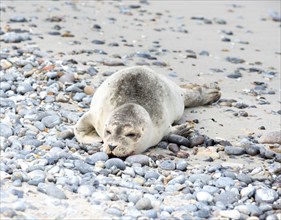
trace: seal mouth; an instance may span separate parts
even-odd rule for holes
[[[114,158],[118,158],[124,161],[125,161],[126,158],[135,154],[135,151],[132,151],[131,153],[125,156],[117,156],[112,153],[112,152],[108,154],[109,159]]]

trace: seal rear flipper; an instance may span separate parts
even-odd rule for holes
[[[91,113],[88,111],[81,117],[77,123],[74,128],[74,132],[75,136],[78,141],[78,142],[86,144],[91,144],[95,142],[102,142],[102,138],[98,135],[95,128],[92,124],[92,120]]]

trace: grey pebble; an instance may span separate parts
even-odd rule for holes
[[[105,44],[105,41],[99,40],[94,40],[90,42],[94,43],[92,44],[100,45]]]
[[[107,210],[106,208],[106,213],[112,215],[120,217],[122,216],[122,213],[119,209],[115,208],[108,208]]]
[[[262,186],[262,187],[256,190],[255,196],[255,200],[258,202],[264,202],[271,203],[271,204],[276,200],[278,199],[278,193],[276,191],[265,186]]]
[[[168,136],[167,139],[170,142],[175,143],[179,145],[184,145],[182,146],[190,147],[190,141],[186,138],[179,135],[173,134],[172,134]]]
[[[167,147],[169,143],[165,141],[160,141],[157,145],[157,147],[163,149],[167,149]]]
[[[228,74],[227,77],[230,78],[235,79],[243,77],[241,76],[243,75],[239,72],[233,72],[235,73]]]
[[[108,155],[104,152],[97,152],[95,153],[89,157],[86,158],[85,162],[87,162],[89,164],[93,165],[98,161],[107,161],[108,159]]]
[[[53,128],[55,126],[60,124],[61,123],[61,119],[60,116],[59,116],[56,114],[52,115],[50,115],[43,118],[41,121],[47,128]]]
[[[262,213],[262,211],[257,205],[253,204],[246,204],[247,207],[250,212],[250,215],[255,216],[260,216]]]
[[[161,162],[159,167],[164,170],[174,170],[176,167],[176,165],[174,161],[170,160],[165,160]]]
[[[151,202],[151,200],[145,197],[143,198],[142,198],[136,203],[135,207],[139,210],[148,210],[153,208]]]
[[[80,187],[79,185],[77,192],[81,195],[87,197],[92,195],[95,189],[94,188],[92,185],[81,185]]]
[[[216,186],[222,188],[233,186],[235,182],[232,178],[226,177],[222,177],[218,178],[215,182]]]
[[[19,201],[15,201],[13,204],[13,208],[17,211],[25,212],[23,211],[25,211],[27,207],[26,203],[22,200],[17,200]]]
[[[125,170],[126,166],[124,162],[121,159],[117,158],[112,158],[108,160],[105,162],[105,166],[108,170],[109,169],[114,166],[121,170]]]
[[[39,121],[35,121],[34,124],[34,125],[38,130],[43,131],[44,131],[46,127],[43,123]]]
[[[138,163],[142,165],[143,166],[148,166],[149,164],[150,158],[148,156],[140,154],[136,154],[138,155],[133,155],[126,158],[125,162],[132,164],[134,163]]]
[[[185,171],[187,167],[188,163],[187,164],[186,160],[182,159],[178,161],[177,161],[176,165],[176,169],[178,170]]]
[[[91,172],[93,172],[93,166],[90,165],[80,160],[75,160],[74,164],[76,168],[81,172],[79,173],[85,174]]]
[[[177,144],[171,143],[169,145],[168,143],[167,149],[174,153],[180,152],[179,151],[180,149]]]
[[[29,84],[31,83],[21,83],[17,88],[17,92],[23,95],[24,94],[28,92],[29,92],[33,91],[33,87]]]
[[[62,199],[66,199],[66,196],[64,192],[56,186],[54,184],[50,183],[40,183],[38,186],[37,190],[40,192],[44,193],[55,198]]]
[[[6,33],[3,35],[3,39],[5,43],[18,43],[24,41],[31,40],[30,34],[26,33],[18,33],[8,32],[10,33]]]
[[[12,22],[27,22],[27,20],[24,16],[18,15],[16,15],[10,18],[11,23]]]
[[[193,184],[195,181],[199,181],[203,183],[204,184],[208,184],[209,180],[211,180],[211,176],[206,174],[191,174],[189,177],[189,182],[190,180]]]
[[[151,219],[157,219],[158,215],[157,216],[157,211],[152,209],[148,210],[143,211],[144,215]]]
[[[128,201],[133,203],[136,204],[142,197],[142,193],[138,191],[137,191],[133,193],[130,193],[128,196]]]
[[[227,146],[225,146],[224,150],[226,154],[231,155],[241,155],[245,153],[245,149],[241,147]]]
[[[205,137],[201,135],[200,135],[190,138],[190,147],[192,147],[203,144],[205,140]]]
[[[258,155],[260,151],[259,152],[259,147],[255,146],[256,145],[252,145],[248,147],[247,146],[245,150],[247,154],[251,155],[252,156]]]
[[[241,173],[237,175],[237,179],[240,181],[247,183],[245,184],[250,184],[252,182],[252,178],[248,175],[243,173]]]
[[[10,126],[6,124],[1,122],[0,125],[0,136],[7,138],[13,135],[13,131],[11,127]]]
[[[234,64],[240,64],[245,62],[246,61],[242,59],[237,57],[227,57],[226,60],[227,61]]]
[[[219,201],[226,205],[229,204],[233,204],[233,203],[238,201],[239,197],[233,192],[229,191],[224,191],[226,192],[223,192],[220,194],[216,196],[215,197],[215,201],[217,202]]]
[[[157,178],[161,175],[155,171],[149,171],[147,172],[146,172],[144,177],[147,179],[159,179]]]

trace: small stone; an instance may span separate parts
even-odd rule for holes
[[[165,160],[160,163],[160,168],[164,170],[174,170],[176,167],[175,162],[171,160]]]
[[[163,149],[167,149],[167,147],[169,143],[165,141],[160,141],[157,145],[157,147]]]
[[[227,57],[226,60],[227,61],[234,64],[240,64],[245,62],[246,61],[240,58],[234,57]]]
[[[192,147],[200,145],[204,143],[205,139],[205,137],[201,135],[195,137],[192,137],[190,140],[190,147]]]
[[[251,155],[252,156],[257,156],[255,155],[259,154],[259,148],[257,146],[251,145],[253,146],[250,146],[245,149],[247,154]]]
[[[237,179],[241,181],[247,183],[245,184],[250,184],[252,182],[252,178],[250,176],[243,173],[241,173],[237,175]]]
[[[238,197],[234,192],[230,191],[227,191],[223,192],[217,196],[215,197],[215,201],[217,202],[219,201],[226,205],[229,204],[233,204],[233,203],[238,201],[239,198]]]
[[[177,161],[176,165],[176,169],[178,170],[185,171],[187,167],[188,163],[187,164],[186,160],[182,159],[178,161]]]
[[[180,150],[177,144],[171,143],[169,145],[168,143],[167,149],[173,152],[174,153],[176,153]]]
[[[67,73],[63,75],[59,78],[59,82],[63,83],[64,84],[69,83],[73,83],[75,79],[74,74]]]
[[[258,202],[262,203],[263,202],[271,203],[271,204],[276,200],[278,199],[278,193],[276,191],[265,186],[264,186],[261,188],[256,190],[255,196],[255,200]]]
[[[128,163],[132,164],[134,163],[138,163],[142,165],[143,166],[148,166],[151,159],[148,156],[140,154],[136,154],[138,155],[134,155],[127,157],[125,161]]]
[[[170,134],[172,135],[169,135],[167,139],[168,139],[169,142],[175,143],[179,145],[184,145],[182,146],[190,147],[190,141],[186,138],[179,135],[174,134]]]
[[[22,83],[17,87],[16,91],[20,94],[24,95],[25,93],[33,91],[33,90],[32,86],[28,83],[24,83],[26,82]]]
[[[197,200],[201,202],[212,202],[213,200],[213,196],[207,192],[205,192],[201,191],[203,192],[198,192],[196,195]]]
[[[225,146],[224,150],[226,154],[231,155],[241,155],[245,153],[245,149],[241,147],[227,146]]]
[[[47,128],[53,128],[55,126],[60,124],[61,122],[61,121],[60,117],[56,114],[52,115],[50,115],[43,118],[41,121]]]
[[[3,39],[5,43],[18,43],[24,41],[31,40],[31,38],[29,34],[27,33],[20,33],[8,32],[3,35]]]
[[[153,208],[151,202],[151,200],[145,197],[143,198],[142,198],[136,203],[135,207],[139,210],[148,210]]]
[[[88,95],[93,95],[95,91],[93,87],[91,86],[85,86],[84,89],[84,93]]]
[[[107,161],[108,159],[108,155],[104,152],[97,152],[95,153],[89,157],[87,158],[86,158],[85,162],[87,162],[89,164],[93,165],[98,161]]]
[[[239,72],[235,72],[235,73],[228,74],[227,77],[230,78],[235,79],[243,77],[241,76],[243,75]]]
[[[121,159],[117,158],[112,158],[108,160],[105,162],[105,166],[108,170],[109,169],[114,166],[121,170],[125,170],[126,166],[124,162]]]
[[[248,197],[248,198],[252,197],[255,193],[256,190],[255,187],[249,186],[248,187],[242,188],[240,192],[240,195],[243,197]]]
[[[95,40],[91,41],[92,43],[97,45],[101,45],[105,44],[105,41],[99,40]]]
[[[273,131],[263,134],[259,140],[259,143],[268,144],[281,144],[281,132],[279,131]]]
[[[12,68],[12,63],[4,59],[1,59],[1,63],[0,64],[2,69],[5,70],[10,68],[11,66]]]
[[[11,18],[10,19],[11,22],[27,22],[26,18],[20,15],[15,15],[17,16],[14,16]]]
[[[160,177],[159,173],[158,173],[154,171],[149,171],[145,173],[145,178],[148,179],[158,179],[159,175]]]
[[[4,123],[0,123],[0,136],[7,138],[13,135],[13,131],[11,127]]]
[[[46,184],[48,183],[40,183],[38,186],[37,190],[40,192],[44,193],[55,198],[62,199],[66,199],[66,196],[64,192],[56,186],[54,184],[50,183]]]
[[[222,188],[233,186],[235,182],[234,180],[228,177],[222,177],[218,178],[215,182],[216,186]]]
[[[79,186],[79,187],[77,191],[79,194],[86,197],[91,196],[94,191],[94,187],[90,185],[83,185]]]
[[[81,172],[79,173],[85,174],[91,172],[93,172],[93,167],[90,165],[80,160],[75,160],[74,164],[76,168]]]
[[[17,211],[25,212],[23,211],[25,211],[27,207],[26,203],[22,200],[19,200],[13,203],[13,208]]]
[[[241,215],[239,211],[235,210],[220,210],[219,213],[220,216],[223,217],[231,219],[235,219],[239,220]]]
[[[133,193],[130,193],[128,196],[128,201],[133,203],[136,204],[142,197],[142,193],[138,191],[137,191]]]
[[[122,212],[117,208],[108,208],[107,210],[106,208],[106,213],[112,215],[120,217],[122,216]]]

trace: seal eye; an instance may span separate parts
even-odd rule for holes
[[[133,138],[137,137],[137,134],[133,133],[129,133],[125,135],[125,136],[129,138]]]
[[[109,135],[111,135],[111,132],[108,130],[106,130],[106,134]]]

